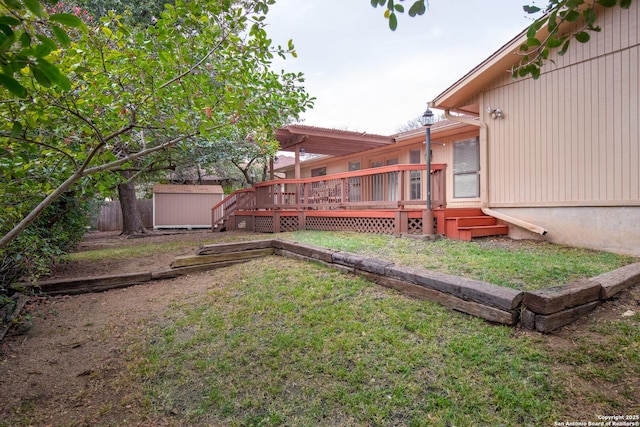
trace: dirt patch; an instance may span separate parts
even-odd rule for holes
[[[145,325],[162,316],[168,306],[197,300],[215,286],[214,272],[205,272],[173,279],[146,283],[128,288],[99,293],[60,297],[32,297],[27,306],[32,318],[32,327],[23,334],[11,333],[0,345],[0,425],[118,425],[163,426],[186,425],[186,421],[169,412],[153,412],[145,402],[141,384],[131,381],[131,368],[135,361],[127,360],[127,347],[142,344],[141,337],[135,336]],[[214,243],[229,235],[203,232],[163,233],[144,238],[144,242],[190,241],[197,242],[189,249],[126,260],[83,261],[61,265],[52,273],[52,278],[148,271],[165,269],[175,257],[194,253],[204,239]],[[579,350],[589,343],[597,344],[603,333],[598,328],[611,320],[619,320],[624,313],[640,311],[640,289],[636,287],[605,303],[588,316],[547,336],[519,330],[515,333],[542,340],[550,350],[569,354],[574,349]],[[625,408],[619,408],[619,414],[628,414],[640,408],[638,396],[619,396],[628,392],[629,387],[603,386],[600,379],[590,379],[576,371],[576,365],[569,362],[558,364],[552,368],[561,377],[571,381],[567,394],[567,409],[580,420],[588,420],[582,414],[591,414],[598,406],[584,396],[591,396],[623,402]],[[115,233],[90,233],[77,250],[83,250],[140,244],[140,239],[126,239]],[[640,381],[640,372],[631,372],[619,381]],[[600,388],[598,395],[588,393],[591,388]]]

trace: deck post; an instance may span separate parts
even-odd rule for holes
[[[281,215],[280,211],[273,211],[273,233],[280,233],[280,228],[281,230],[280,223],[281,222],[280,219]]]
[[[434,223],[434,215],[432,210],[424,210],[422,213],[422,234],[427,235],[433,235],[434,233],[433,227]]]
[[[304,210],[301,210],[298,214],[298,229],[299,231],[303,231],[306,230],[306,214]]]

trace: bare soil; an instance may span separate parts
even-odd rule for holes
[[[131,425],[136,426],[173,426],[188,424],[171,413],[151,411],[145,402],[141,384],[131,381],[131,360],[127,360],[127,348],[141,341],[136,335],[145,324],[159,318],[171,304],[193,301],[212,287],[214,271],[195,274],[99,293],[59,297],[32,297],[25,308],[32,318],[30,329],[11,331],[0,344],[0,426],[26,425],[55,426]],[[547,336],[521,330],[514,332],[542,340],[552,350],[576,346],[585,340],[598,340],[595,326],[609,320],[619,319],[625,311],[640,311],[640,289],[636,286],[601,306],[588,316]],[[195,243],[192,249],[128,260],[79,262],[62,265],[52,274],[52,278],[75,277],[167,269],[174,257],[194,253],[201,243]],[[580,419],[580,414],[593,413],[593,403],[584,399],[590,388],[603,386],[599,382],[576,377],[568,397],[567,410]],[[77,250],[85,250],[141,243],[138,239],[126,239],[115,233],[89,233]],[[160,233],[144,238],[146,242],[195,241],[210,238],[213,243],[221,235],[200,231],[179,233]],[[608,384],[601,394],[620,401],[619,390]],[[630,407],[621,409],[620,414],[640,408],[640,400],[635,396],[635,401],[624,398]],[[555,366],[559,374],[572,379],[571,366]],[[624,381],[640,381],[640,375],[635,372]]]

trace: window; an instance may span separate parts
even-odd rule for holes
[[[398,200],[398,178],[399,172],[389,172],[387,175],[387,200],[392,201]],[[387,166],[398,165],[398,158],[393,159],[389,159],[385,162]]]
[[[312,169],[311,172],[311,176],[314,177],[323,176],[327,175],[326,171],[326,167],[322,167],[320,168]]]
[[[454,198],[470,198],[479,197],[480,182],[479,171],[480,167],[479,154],[479,142],[477,138],[454,143],[454,163],[453,167],[454,181]]]
[[[345,200],[352,202],[357,202],[361,201],[361,177],[349,177],[348,182],[349,186],[347,192],[347,197]],[[349,171],[357,171],[361,169],[361,161],[350,161],[349,164]]]
[[[410,173],[410,200],[417,200],[421,199],[421,172],[413,169]],[[421,164],[421,152],[419,149],[415,149],[409,151],[409,160],[410,164]]]

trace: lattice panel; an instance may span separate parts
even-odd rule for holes
[[[246,230],[249,231],[253,231],[253,217],[251,216],[236,216],[235,219],[236,229]]]
[[[364,233],[393,234],[395,229],[394,218],[354,218],[332,217],[307,217],[306,224],[306,230],[336,231],[352,231]]]
[[[254,218],[254,231],[264,233],[273,233],[274,231],[273,217],[269,216],[258,216]]]
[[[413,234],[417,235],[422,234],[422,219],[420,218],[410,218],[408,219],[407,230],[408,234]]]
[[[280,231],[283,232],[288,232],[297,231],[299,226],[299,218],[296,216],[281,216],[280,219]]]

